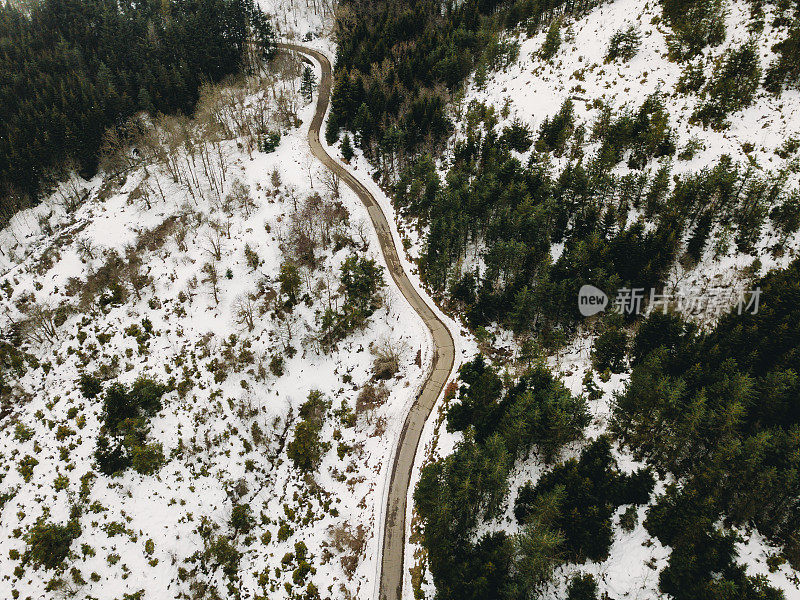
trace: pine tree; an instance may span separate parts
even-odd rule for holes
[[[341,145],[341,149],[342,155],[345,161],[348,162],[352,159],[354,155],[354,151],[352,147],[350,138],[349,134],[345,134]]]
[[[306,66],[303,71],[301,78],[301,83],[300,92],[302,96],[307,102],[311,102],[316,85],[316,78],[312,69],[308,66]]]

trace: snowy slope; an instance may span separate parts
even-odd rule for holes
[[[392,286],[385,286],[383,307],[372,316],[366,329],[347,338],[336,351],[323,355],[307,337],[318,328],[315,315],[327,301],[326,282],[336,296],[338,267],[352,250],[323,250],[323,266],[315,273],[303,272],[313,305],[299,304],[288,321],[276,322],[269,313],[257,315],[251,332],[237,317],[238,302],[265,282],[275,290],[294,207],[315,191],[327,196],[320,165],[310,156],[305,139],[313,107],[309,104],[300,109],[301,128],[286,130],[276,153],[248,155],[233,139],[222,144],[228,166],[225,194],[236,178],[250,186],[256,206],[248,216],[238,211],[224,220],[215,203],[188,194],[159,168],[148,164],[128,174],[126,182],[102,201],[103,177],[85,184],[91,199],[69,216],[57,207],[57,199],[18,216],[1,238],[5,257],[28,257],[18,262],[7,260],[1,312],[6,323],[21,316],[22,299],[53,307],[76,300],[66,294],[71,277],[83,278],[98,268],[111,248],[120,252],[172,217],[184,217],[189,224],[184,238],[170,230],[161,245],[143,254],[143,270],[152,278],[153,288],[102,314],[70,316],[58,329],[56,338],[30,348],[40,366],[32,366],[20,382],[25,401],[3,420],[0,435],[0,492],[5,494],[0,519],[0,597],[42,598],[53,573],[28,566],[15,571],[26,548],[24,533],[43,515],[53,522],[65,523],[73,503],[83,506],[80,537],[74,542],[65,577],[79,598],[117,598],[143,590],[146,598],[176,597],[189,591],[191,580],[180,573],[193,565],[186,559],[204,547],[197,527],[206,519],[228,533],[233,500],[251,505],[256,525],[247,537],[234,539],[241,553],[239,586],[245,596],[288,597],[313,582],[323,597],[360,597],[372,590],[378,541],[375,532],[388,454],[430,357],[429,339],[421,321]],[[128,383],[145,374],[163,381],[189,373],[192,384],[183,396],[173,391],[164,398],[164,408],[151,420],[148,442],[161,442],[168,462],[152,477],[129,470],[111,479],[98,473],[81,498],[81,478],[92,470],[102,400],[86,400],[77,389],[79,372],[93,372],[117,357],[120,383]],[[301,405],[314,388],[333,403],[321,437],[331,443],[317,474],[309,479],[294,468],[285,453]],[[345,404],[354,408],[360,388],[372,378],[373,349],[388,344],[400,350],[400,372],[386,383],[388,398],[381,407],[358,416],[353,426],[336,415]],[[381,260],[377,240],[359,200],[342,185],[340,197],[351,217],[345,234],[368,245],[357,253]],[[202,270],[216,241],[208,221],[225,220],[230,235],[222,235],[218,303]],[[215,381],[212,362],[223,357],[230,335],[236,335],[235,354],[249,346],[254,362],[231,367],[226,379]],[[295,562],[282,560],[299,542],[307,544],[312,573],[293,581]],[[148,318],[153,331],[143,348],[124,330]],[[163,188],[164,199],[153,195],[149,209],[136,191],[147,176],[149,189]],[[284,375],[276,376],[269,369],[270,358],[285,355]],[[263,261],[255,271],[246,263],[245,244]],[[19,473],[28,455],[37,461],[30,474]],[[224,592],[225,582],[217,572],[208,578]],[[20,439],[17,423],[33,434]],[[49,215],[43,232],[37,215]],[[282,183],[276,188],[272,179],[276,169]],[[256,440],[252,432],[255,423],[263,434]],[[294,357],[286,356],[286,345],[296,348]],[[84,584],[73,583],[73,567]]]
[[[481,86],[473,79],[452,108],[457,130],[447,147],[467,136],[466,123],[458,118],[473,101],[494,106],[499,120],[497,131],[519,119],[536,134],[543,120],[556,114],[566,99],[574,100],[576,124],[584,123],[589,131],[600,113],[599,99],[616,110],[637,110],[652,93],[662,93],[679,150],[697,140],[701,149],[689,160],[675,160],[672,171],[676,176],[715,166],[725,153],[741,164],[756,164],[760,174],[787,172],[787,190],[797,190],[800,183],[796,157],[782,158],[777,153],[789,139],[800,139],[800,92],[790,90],[777,97],[760,90],[753,105],[730,116],[731,127],[720,132],[688,122],[700,99],[695,95],[681,95],[674,90],[682,74],[682,66],[667,59],[667,25],[662,21],[660,3],[617,0],[604,3],[578,19],[566,19],[560,31],[563,40],[557,53],[548,62],[538,54],[547,34],[547,27],[529,39],[523,32],[509,36],[520,44],[519,59],[503,71],[490,73]],[[658,572],[665,566],[670,550],[649,537],[641,523],[647,507],[640,507],[637,527],[628,534],[615,526],[615,540],[607,561],[560,567],[543,597],[554,600],[565,597],[565,581],[572,572],[591,572],[609,597],[647,600],[661,597],[658,588]],[[796,235],[783,244],[779,253],[771,252],[780,240],[768,223],[754,254],[738,254],[735,248],[717,257],[708,249],[699,264],[687,270],[676,264],[667,283],[688,293],[727,290],[739,284],[744,272],[758,258],[762,274],[773,267],[785,266],[797,256],[800,240]],[[749,574],[762,574],[789,599],[800,598],[800,585],[796,573],[785,564],[770,570],[766,559],[780,553],[755,532],[742,532],[738,560],[747,566]],[[576,395],[583,393],[583,376],[591,369],[590,352],[594,334],[586,331],[559,354],[548,358],[548,365],[561,376],[568,388]],[[733,1],[727,6],[727,41],[718,47],[705,50],[706,75],[710,75],[714,58],[752,38],[747,28],[751,13],[747,2]],[[529,480],[536,481],[546,468],[540,457],[518,462],[512,473],[507,514],[480,530],[503,529],[512,534],[519,529],[511,510],[518,488]],[[602,399],[588,403],[593,420],[586,433],[590,440],[605,432],[614,394],[625,388],[627,375],[612,375],[608,382],[595,381],[603,392]],[[632,25],[641,33],[641,47],[633,60],[604,63],[611,35]],[[450,454],[461,435],[447,433],[442,426],[443,411],[438,422],[432,419],[426,431],[425,456],[417,465]],[[412,580],[424,573],[426,566],[416,527],[412,527],[412,543],[406,554],[415,572],[407,578],[404,598],[413,599]],[[768,7],[764,31],[756,40],[763,68],[775,58],[771,46],[787,32],[773,29]],[[500,356],[514,356],[519,347],[510,332],[491,326],[491,347]],[[627,472],[641,466],[624,454],[615,453],[621,468]],[[420,584],[427,598],[436,593],[428,574]],[[579,455],[580,443],[565,450],[563,459]],[[556,174],[569,159],[551,157]],[[424,236],[414,239],[412,252],[420,253]],[[481,246],[466,253],[480,263]],[[614,173],[621,175],[632,172],[623,162]],[[599,145],[590,143],[584,149],[589,157]],[[504,357],[499,364],[513,371],[514,365]],[[464,272],[475,269],[474,262],[462,265]],[[552,247],[553,258],[557,260],[561,246]],[[532,151],[517,155],[524,164]],[[714,319],[699,317],[707,325]],[[659,165],[649,165],[651,174]],[[506,118],[502,108],[509,107]]]

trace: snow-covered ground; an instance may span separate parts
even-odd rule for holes
[[[688,122],[700,99],[695,95],[682,95],[675,91],[683,66],[667,59],[667,25],[662,21],[660,3],[631,0],[607,1],[578,19],[566,19],[561,29],[562,42],[556,55],[547,62],[538,55],[548,28],[529,38],[522,33],[510,37],[520,43],[519,59],[503,71],[489,73],[483,86],[471,80],[452,113],[459,115],[474,100],[495,107],[500,129],[518,119],[536,133],[544,120],[557,113],[566,99],[574,100],[576,124],[584,123],[589,131],[600,113],[599,99],[616,110],[637,110],[652,93],[662,93],[679,150],[695,139],[700,142],[698,151],[691,160],[674,160],[673,174],[680,175],[715,166],[725,153],[743,165],[754,164],[759,175],[786,173],[788,190],[797,190],[800,179],[796,157],[780,158],[777,153],[788,139],[800,139],[800,91],[790,90],[777,97],[760,90],[753,105],[730,116],[731,127],[719,132]],[[601,591],[612,596],[647,600],[660,597],[657,574],[665,565],[670,551],[648,536],[641,523],[647,507],[640,507],[637,527],[627,534],[617,527],[609,559],[600,563],[563,566],[543,597],[553,600],[564,597],[566,576],[576,571],[595,574]],[[690,294],[711,294],[736,287],[757,258],[761,275],[773,267],[783,267],[796,257],[800,242],[797,235],[780,244],[781,252],[771,252],[780,242],[768,221],[754,254],[738,254],[734,248],[718,256],[709,248],[698,263],[688,270],[676,264],[668,279],[669,287]],[[743,532],[737,549],[750,574],[763,574],[790,599],[800,598],[800,588],[796,574],[785,563],[770,573],[766,558],[780,553],[755,532]],[[583,394],[583,377],[591,367],[590,351],[594,335],[589,331],[580,334],[566,349],[548,359],[548,365],[559,374],[572,394]],[[737,0],[728,3],[726,42],[705,52],[706,74],[712,69],[713,59],[748,40],[749,3]],[[606,430],[614,394],[624,389],[628,375],[613,375],[603,383],[595,373],[594,381],[603,392],[601,399],[588,402],[593,419],[585,434],[591,440]],[[450,454],[461,436],[445,431],[443,405],[438,419],[430,419],[423,437],[424,454],[418,458],[418,468],[426,462]],[[503,528],[511,534],[518,529],[511,510],[518,488],[529,480],[536,481],[546,468],[540,458],[533,457],[516,465],[511,475],[508,514],[485,527]],[[604,62],[611,35],[632,25],[641,33],[641,48],[631,61]],[[412,578],[426,571],[416,526],[411,528],[406,558],[415,575],[407,575],[404,598],[413,599]],[[771,47],[787,33],[772,28],[770,11],[767,7],[764,32],[756,40],[763,69],[775,58]],[[511,357],[519,349],[511,333],[491,327],[492,347]],[[629,471],[639,466],[625,453],[615,452],[621,469]],[[419,255],[425,236],[413,232],[410,252]],[[465,120],[456,120],[457,130],[448,146],[467,135]],[[428,575],[420,585],[426,597],[433,597],[435,591]],[[565,449],[564,458],[579,455],[580,443]],[[481,246],[467,252],[473,262],[480,263]],[[569,159],[552,157],[555,172]],[[589,143],[584,150],[589,157],[598,144]],[[622,175],[631,171],[622,163],[615,172]],[[557,245],[550,250],[556,260],[562,248]],[[713,323],[713,317],[700,315],[703,324]],[[475,263],[463,264],[464,271],[474,269]],[[517,156],[524,163],[532,151]],[[503,106],[509,107],[508,116],[503,119]],[[650,164],[651,174],[659,164]]]
[[[53,572],[18,566],[27,546],[23,536],[40,517],[63,524],[75,503],[83,506],[80,537],[74,541],[64,577],[79,597],[116,598],[144,589],[146,598],[175,597],[190,590],[190,556],[204,549],[198,526],[206,519],[227,534],[234,500],[251,505],[256,524],[248,536],[233,539],[242,556],[239,571],[243,596],[288,597],[312,582],[324,597],[362,597],[372,594],[379,540],[376,533],[389,454],[431,356],[429,337],[419,318],[390,283],[383,290],[383,306],[370,319],[367,329],[351,335],[329,354],[323,354],[309,338],[318,328],[316,315],[338,291],[338,266],[352,253],[382,261],[375,233],[359,200],[343,185],[340,198],[350,217],[343,234],[355,240],[355,247],[321,249],[322,265],[317,271],[303,270],[303,292],[309,292],[310,307],[301,302],[282,322],[256,309],[252,331],[236,316],[247,293],[260,305],[279,289],[278,275],[295,210],[314,191],[328,197],[319,163],[311,156],[305,139],[313,105],[300,109],[301,128],[286,130],[277,150],[269,154],[254,152],[251,158],[234,140],[221,143],[227,166],[225,195],[236,178],[249,185],[255,204],[247,215],[238,209],[226,217],[217,203],[190,195],[159,168],[149,164],[128,174],[126,182],[101,201],[102,176],[85,184],[90,199],[68,216],[55,199],[18,216],[0,238],[5,258],[2,305],[4,323],[20,317],[23,301],[53,308],[78,300],[68,294],[72,278],[84,278],[99,268],[112,248],[120,253],[172,217],[184,218],[188,225],[167,230],[153,250],[142,250],[142,268],[153,284],[111,310],[72,315],[57,328],[57,336],[30,349],[36,360],[19,383],[27,399],[4,419],[0,437],[2,510],[0,525],[0,597],[42,598]],[[152,476],[143,476],[130,469],[112,479],[96,472],[92,458],[100,425],[101,397],[89,401],[78,391],[78,375],[116,362],[119,382],[130,383],[140,376],[191,381],[183,391],[166,394],[163,409],[151,420],[148,441],[162,444],[167,463]],[[307,479],[285,456],[300,406],[315,388],[333,403],[320,437],[331,444],[316,474]],[[388,344],[400,350],[400,371],[386,383],[386,403],[349,421],[343,407],[354,409],[359,390],[372,379],[373,350]],[[282,560],[300,541],[308,547],[313,573],[293,580],[296,560]],[[217,301],[203,265],[211,260],[215,246],[221,245]],[[153,331],[141,345],[125,331],[134,324],[144,331],[147,318]],[[280,355],[285,359],[283,376],[270,372],[270,358]],[[261,258],[255,271],[244,255],[246,244]],[[227,376],[215,376],[215,364],[229,360]],[[149,195],[150,207],[138,195],[142,189],[163,190]],[[207,575],[225,593],[221,574]],[[223,225],[220,237],[209,224],[216,220]],[[19,465],[32,463],[30,474]],[[15,264],[10,257],[27,257]]]
[[[377,579],[382,503],[391,455],[405,414],[432,352],[425,327],[390,283],[384,290],[384,306],[371,317],[368,328],[347,338],[336,351],[323,355],[307,338],[317,327],[315,312],[328,302],[324,285],[331,282],[349,250],[325,249],[322,268],[306,279],[313,305],[298,304],[288,326],[267,313],[256,317],[252,332],[235,316],[243,297],[263,284],[274,291],[294,205],[314,191],[326,195],[321,168],[309,154],[305,139],[312,108],[306,104],[298,114],[304,125],[286,131],[275,153],[249,155],[232,140],[222,144],[229,166],[224,192],[236,178],[250,186],[256,205],[248,216],[236,211],[222,242],[217,303],[202,270],[216,241],[208,221],[223,220],[215,203],[192,197],[157,167],[139,168],[106,197],[103,176],[81,184],[91,196],[76,212],[65,212],[60,194],[18,216],[0,234],[0,286],[0,317],[4,327],[33,301],[51,308],[77,300],[68,294],[71,278],[84,278],[98,268],[111,248],[121,252],[173,216],[187,219],[187,236],[168,230],[164,244],[143,253],[143,268],[154,287],[106,312],[71,316],[58,327],[57,339],[34,345],[35,359],[20,382],[26,401],[2,419],[0,434],[0,597],[49,598],[57,593],[45,589],[55,573],[19,565],[27,531],[42,517],[64,524],[73,505],[82,504],[81,530],[63,576],[79,598],[118,598],[145,589],[145,598],[179,597],[192,582],[180,574],[194,565],[186,560],[204,547],[197,527],[207,518],[227,534],[234,500],[251,505],[256,525],[249,536],[233,538],[242,555],[239,571],[243,597],[288,598],[312,581],[324,598],[373,598]],[[774,152],[789,138],[800,137],[800,93],[790,90],[777,99],[761,92],[755,105],[731,116],[732,128],[717,133],[688,123],[698,98],[673,93],[682,68],[666,59],[665,24],[654,22],[659,4],[615,0],[564,26],[562,47],[549,63],[535,56],[546,33],[521,38],[520,60],[503,72],[491,74],[482,90],[470,83],[464,99],[511,107],[507,122],[519,118],[534,130],[569,97],[575,98],[576,118],[588,125],[598,116],[594,98],[635,109],[654,91],[663,91],[680,147],[697,138],[704,148],[690,161],[675,161],[675,174],[691,172],[716,163],[722,153],[744,163],[752,157],[765,172],[791,166]],[[79,373],[95,371],[117,360],[120,382],[129,383],[141,375],[192,381],[186,393],[165,395],[163,408],[151,421],[148,442],[161,442],[167,462],[155,475],[143,476],[129,469],[120,476],[87,478],[100,425],[101,399],[87,400],[78,391]],[[592,572],[612,598],[658,598],[657,579],[669,552],[644,532],[641,506],[638,525],[630,534],[617,530],[610,557],[602,563],[562,567],[562,572]],[[332,445],[312,481],[297,472],[286,455],[299,407],[314,388],[333,403],[321,436]],[[299,39],[332,55],[330,4],[303,0],[259,0],[262,7],[276,17],[280,38]],[[383,406],[359,416],[352,427],[341,407],[355,405],[360,388],[372,378],[373,349],[386,343],[401,349],[400,371],[387,385],[389,395]],[[729,285],[756,256],[731,253],[718,259],[708,254],[689,272],[674,270],[673,283],[696,288]],[[739,558],[752,574],[762,573],[789,598],[800,598],[794,574],[785,564],[770,574],[765,559],[776,552],[755,532],[743,532]],[[401,257],[417,283],[414,264],[425,236],[395,214],[388,199],[372,180],[368,163],[358,153],[351,166],[402,229],[392,233],[408,254]],[[548,362],[574,394],[581,394],[593,337],[587,333]],[[414,477],[424,462],[450,453],[460,436],[445,432],[443,400],[424,430]],[[341,199],[351,216],[346,235],[367,243],[365,254],[381,261],[377,240],[359,200],[343,185]],[[603,64],[610,36],[631,24],[639,26],[643,45],[633,61]],[[605,429],[614,393],[625,387],[626,375],[597,382],[604,397],[589,404],[593,419],[586,436],[594,438]],[[745,1],[730,3],[727,43],[708,52],[715,56],[748,38]],[[790,240],[782,257],[765,252],[777,239],[768,230],[757,251],[763,268],[785,264],[796,254],[798,239]],[[535,456],[514,466],[509,497],[545,469]],[[254,362],[231,366],[227,378],[215,382],[212,362],[242,351],[248,342]],[[295,558],[284,559],[299,541],[307,545],[314,572],[294,581]],[[417,574],[424,560],[411,522],[405,564]],[[479,349],[471,335],[454,324],[459,357],[468,361]],[[763,66],[772,59],[771,46],[780,33],[771,31],[769,14],[759,46]],[[153,332],[142,346],[124,331],[148,318]],[[269,371],[271,357],[285,354],[287,344],[297,349],[279,377]],[[164,195],[152,193],[150,208],[135,192],[146,178],[151,190],[159,183]],[[514,341],[507,332],[496,330],[497,344],[514,351]],[[255,272],[244,257],[246,243],[261,257]],[[563,575],[545,597],[563,598]],[[510,512],[491,526],[515,530]],[[628,456],[616,454],[623,470],[636,468]],[[410,569],[404,585],[405,598],[413,598]],[[435,593],[428,577],[422,584],[428,598]],[[217,571],[210,578],[227,596]],[[281,182],[276,190],[271,175],[276,168]],[[790,171],[790,186],[797,186],[797,173]],[[576,444],[564,456],[580,452]]]
[[[584,124],[589,132],[606,104],[616,112],[624,110],[636,111],[649,96],[659,91],[664,101],[679,152],[690,143],[699,143],[693,158],[672,161],[672,175],[676,177],[716,166],[723,155],[730,156],[734,164],[752,165],[759,176],[782,174],[787,179],[784,188],[787,193],[800,188],[800,171],[796,154],[783,158],[777,154],[788,140],[800,140],[800,90],[786,90],[778,97],[759,89],[754,104],[729,116],[730,127],[719,132],[689,121],[701,99],[695,94],[679,94],[675,89],[685,66],[668,59],[667,35],[670,29],[662,19],[659,2],[640,3],[633,0],[616,0],[602,4],[577,20],[565,19],[561,29],[562,43],[553,58],[545,60],[538,54],[547,34],[547,27],[529,39],[522,33],[510,37],[520,44],[519,59],[502,71],[490,73],[481,87],[472,79],[459,103],[462,109],[475,101],[495,106],[500,129],[518,119],[536,133],[544,120],[556,114],[565,100],[573,99],[576,124]],[[668,287],[703,294],[736,286],[744,271],[758,258],[762,275],[774,267],[785,267],[797,253],[800,243],[797,235],[782,241],[767,219],[759,244],[753,254],[739,254],[734,247],[716,256],[711,243],[697,265],[688,271],[677,264],[669,276]],[[773,44],[784,37],[787,30],[772,28],[772,8],[767,5],[763,32],[754,38],[749,31],[750,3],[738,0],[727,3],[727,39],[722,45],[704,50],[705,76],[712,76],[715,59],[752,39],[756,42],[762,70],[774,60]],[[619,59],[605,64],[605,58],[612,35],[633,25],[640,32],[641,45],[635,57],[626,63]],[[554,173],[567,164],[569,157],[551,157]],[[614,172],[620,176],[633,172],[622,162]],[[463,119],[453,139],[464,138],[466,125]],[[600,144],[589,142],[584,150],[590,157]],[[479,263],[480,247],[467,253]],[[651,177],[662,163],[654,162],[648,168]],[[641,215],[635,210],[629,215],[629,223]],[[518,156],[524,163],[534,149]],[[552,249],[553,260],[558,258],[560,246]],[[474,269],[474,263],[463,264],[464,270]],[[502,118],[504,105],[508,108],[508,117]]]

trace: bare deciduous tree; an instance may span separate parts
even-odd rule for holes
[[[203,265],[202,271],[205,275],[204,283],[208,284],[216,305],[219,303],[219,275],[215,264],[211,262],[208,262]]]
[[[27,310],[26,317],[21,323],[21,330],[24,337],[37,343],[50,343],[56,340],[58,336],[58,326],[64,322],[69,312],[69,308],[65,306],[55,309],[43,304],[35,303]]]
[[[256,205],[254,200],[252,197],[250,187],[237,178],[233,182],[231,185],[231,189],[227,197],[232,205],[238,208],[244,213],[246,218],[250,217],[251,211],[255,209]]]
[[[341,178],[337,173],[329,169],[325,169],[322,176],[323,185],[324,185],[330,196],[334,200],[340,198],[340,184]]]
[[[211,223],[211,227],[206,236],[206,240],[207,244],[206,251],[210,254],[214,261],[219,262],[222,257],[222,234],[221,232],[224,226],[218,223]]]
[[[246,326],[248,331],[252,331],[255,327],[255,316],[257,313],[257,303],[251,294],[246,294],[237,298],[234,304],[233,308],[236,321],[238,325]]]
[[[79,255],[84,262],[87,262],[95,258],[96,248],[92,240],[87,237],[82,237],[76,241],[76,249]]]

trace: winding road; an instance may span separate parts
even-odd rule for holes
[[[405,531],[408,493],[416,454],[423,428],[452,371],[455,361],[454,340],[447,326],[419,293],[408,277],[400,260],[388,221],[376,199],[360,181],[327,153],[320,141],[320,131],[329,103],[332,84],[332,71],[330,62],[324,54],[316,50],[289,43],[280,43],[277,48],[297,52],[317,60],[322,70],[316,109],[309,131],[308,140],[312,154],[328,168],[336,173],[354,191],[365,206],[377,233],[386,264],[393,280],[411,306],[421,317],[431,333],[434,345],[434,354],[431,368],[418,396],[407,414],[394,456],[384,517],[379,595],[379,600],[401,600],[402,596]]]

